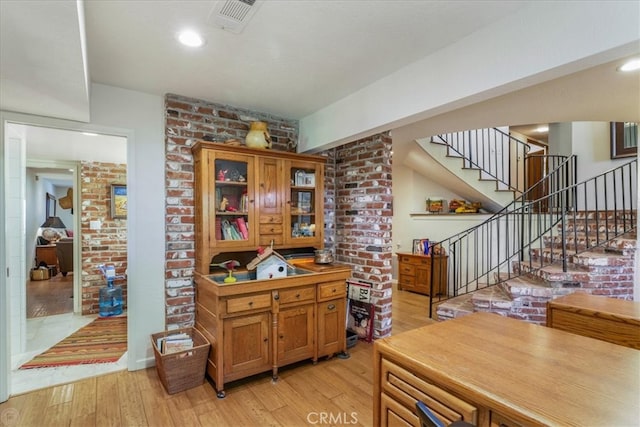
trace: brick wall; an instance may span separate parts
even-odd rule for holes
[[[389,133],[383,133],[335,148],[335,245],[337,261],[353,264],[353,277],[373,284],[372,301],[375,305],[374,338],[384,337],[391,333],[392,251],[392,159],[391,155],[392,141]]]
[[[238,139],[243,141],[249,129],[250,121],[266,121],[273,141],[273,150],[294,151],[298,140],[298,122],[265,114],[171,94],[165,96],[166,124],[165,128],[166,164],[166,263],[165,268],[166,310],[166,323],[168,327],[193,325],[195,318],[194,288],[192,280],[195,262],[194,196],[193,192],[194,180],[193,160],[190,147],[199,139],[210,141],[223,142],[229,139]]]
[[[111,263],[115,265],[117,275],[124,275],[127,268],[127,219],[111,219],[111,184],[126,184],[126,164],[122,164],[91,162],[81,162],[81,201],[82,271],[73,273],[82,275],[82,315],[99,313],[99,289],[106,284],[103,275],[98,268],[99,264]],[[114,283],[123,287],[123,298],[126,309],[127,282],[125,278]],[[102,227],[98,230],[91,230],[90,221],[100,221]]]

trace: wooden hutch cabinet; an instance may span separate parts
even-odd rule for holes
[[[196,241],[198,248],[196,255],[196,272],[209,273],[209,265],[213,256],[223,252],[254,251],[257,246],[267,246],[273,244],[273,249],[303,247],[321,248],[324,244],[323,196],[324,192],[324,170],[326,159],[321,156],[306,155],[277,151],[252,149],[200,141],[193,148],[196,179],[195,188]]]
[[[432,277],[434,281],[433,289],[436,295],[446,295],[447,289],[447,263],[448,257],[445,255],[432,255],[427,256],[416,254],[398,253],[398,266],[399,270],[398,285],[398,290],[406,290],[426,295],[430,295],[430,288]],[[433,267],[433,276],[432,273],[432,265]]]
[[[229,285],[209,269],[214,255],[240,252],[255,252],[258,246],[271,246],[275,249],[320,248],[324,247],[324,157],[232,146],[199,141],[193,148],[195,169],[196,287],[196,327],[211,343],[207,364],[207,373],[215,383],[218,397],[224,397],[226,383],[271,370],[275,380],[279,367],[304,360],[334,355],[346,358],[346,281],[351,275],[351,266],[339,264],[318,265],[310,260],[295,260],[295,267],[306,272],[284,277],[256,280],[243,279]]]

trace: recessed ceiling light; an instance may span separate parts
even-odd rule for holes
[[[178,39],[183,45],[191,47],[199,47],[204,45],[204,40],[200,35],[195,32],[190,30],[186,30],[178,34]]]
[[[535,131],[540,133],[547,132],[549,130],[548,126],[541,126],[537,128],[536,127]]]
[[[620,71],[627,72],[634,71],[640,69],[640,59],[633,59],[629,61],[628,61],[617,69]]]
[[[99,135],[97,133],[89,132],[82,132],[83,135],[88,136],[95,136]]]

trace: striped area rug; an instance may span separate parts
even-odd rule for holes
[[[85,364],[108,363],[117,362],[127,349],[127,316],[97,318],[91,323],[75,332],[57,344],[21,366],[20,369],[27,369]]]

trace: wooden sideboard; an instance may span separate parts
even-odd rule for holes
[[[640,302],[629,301],[612,298],[581,293],[574,293],[547,302],[547,326],[553,328],[633,348],[640,350]]]
[[[50,245],[36,245],[36,257],[37,263],[44,262],[49,266],[57,266],[58,262],[56,251],[56,244]]]
[[[298,267],[307,269],[313,273],[288,277],[249,281],[226,284],[213,280],[215,276],[196,273],[196,327],[211,343],[206,369],[207,374],[214,381],[218,397],[224,397],[226,383],[271,370],[274,380],[280,367],[308,359],[315,361],[320,357],[336,354],[346,358],[346,312],[347,280],[351,274],[351,266],[336,263],[317,267],[312,263],[297,263]]]
[[[447,424],[460,419],[478,426],[629,426],[638,424],[640,411],[640,351],[617,345],[489,313],[476,313],[459,318],[427,326],[375,341],[374,349],[374,426],[420,426],[415,411],[415,402],[420,399]]]
[[[446,295],[447,281],[447,263],[448,257],[442,255],[428,256],[416,254],[402,253],[397,253],[399,270],[398,285],[398,290],[407,290],[426,295],[430,295],[430,284],[433,277],[434,284],[433,288],[436,295]],[[432,265],[433,267],[433,275],[432,274]]]

